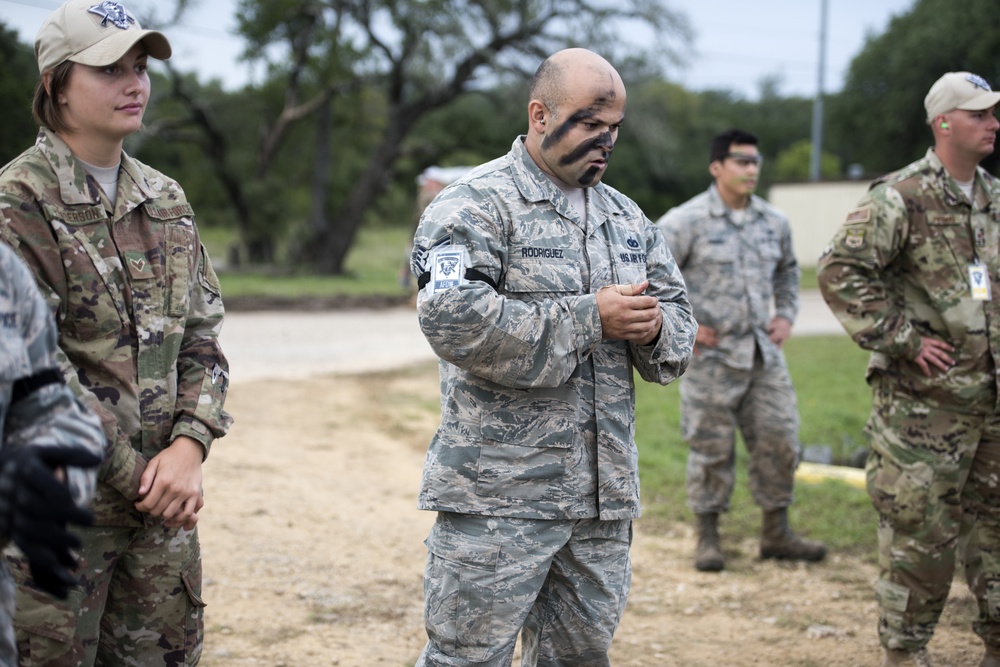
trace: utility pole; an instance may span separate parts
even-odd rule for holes
[[[818,72],[818,87],[813,109],[811,151],[810,177],[812,181],[820,181],[820,169],[823,139],[823,114],[824,80],[827,28],[827,14],[828,0],[820,0],[821,6]]]

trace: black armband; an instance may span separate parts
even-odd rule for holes
[[[12,403],[16,403],[45,386],[52,384],[64,384],[64,379],[61,373],[56,369],[52,368],[41,371],[34,375],[16,380],[13,385],[12,392]]]
[[[498,291],[498,285],[489,275],[476,269],[470,268],[465,271],[464,277],[466,280],[484,282],[495,290],[493,291]],[[417,280],[418,290],[423,289],[430,280],[430,272],[428,271],[420,275]]]

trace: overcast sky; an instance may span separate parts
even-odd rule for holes
[[[694,47],[687,67],[673,72],[672,79],[693,90],[728,89],[750,98],[756,98],[763,77],[780,76],[779,93],[787,95],[813,96],[818,88],[818,67],[820,51],[821,0],[674,0],[673,5],[688,15],[695,34]],[[238,0],[196,0],[200,4],[187,20],[183,30],[172,28],[167,35],[174,49],[174,59],[180,70],[199,70],[202,79],[219,78],[230,88],[246,83],[253,74],[238,58],[242,47],[234,36],[233,12]],[[868,34],[883,32],[892,16],[907,12],[916,0],[827,0],[827,32],[824,89],[827,93],[839,91],[851,59],[860,51]],[[31,44],[41,22],[60,3],[55,0],[0,0],[0,20],[17,31],[24,42]],[[139,8],[144,3],[156,0],[125,0],[125,6]]]

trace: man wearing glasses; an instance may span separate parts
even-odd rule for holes
[[[762,161],[755,135],[735,128],[713,138],[708,171],[715,180],[708,190],[668,212],[657,222],[684,277],[699,326],[693,359],[681,382],[681,429],[690,448],[687,466],[687,505],[697,516],[698,541],[694,566],[701,571],[722,571],[725,562],[718,531],[719,515],[728,511],[735,478],[735,440],[738,427],[749,454],[750,494],[763,511],[760,557],[812,561],[823,560],[826,550],[822,544],[797,537],[788,527],[787,510],[793,499],[794,473],[799,457],[797,400],[781,348],[790,335],[798,309],[800,270],[793,254],[790,227],[785,215],[754,194]]]

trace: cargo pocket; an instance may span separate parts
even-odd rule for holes
[[[887,580],[879,580],[876,585],[875,596],[880,607],[899,613],[905,613],[910,595],[910,590],[906,587]]]
[[[425,543],[430,553],[425,574],[425,622],[429,638],[445,654],[475,662],[485,662],[493,642],[494,585],[500,546],[495,543],[475,539],[442,526],[440,522],[435,525]]]
[[[497,411],[483,414],[480,426],[481,435],[479,465],[476,491],[478,495],[488,497],[559,501],[565,494],[565,481],[568,450],[575,442],[576,426],[570,417],[557,411],[542,413],[526,408]]]
[[[16,585],[16,611],[14,625],[21,667],[32,667],[81,661],[84,655],[76,649],[78,643],[76,639],[78,620],[77,610],[82,604],[83,591],[78,588],[71,589],[65,601],[50,596],[29,584],[28,564],[24,558],[11,558],[8,554],[7,561]]]
[[[928,507],[933,471],[926,464],[918,462],[904,466],[892,459],[876,451],[871,451],[866,466],[866,484],[868,493],[876,510],[899,527],[910,528],[917,528],[924,524]]]
[[[201,596],[202,590],[202,565],[199,546],[195,546],[193,558],[181,569],[181,578],[188,602],[188,607],[186,615],[184,643],[185,664],[197,664],[200,658],[202,650],[204,633],[204,609],[206,605]]]

